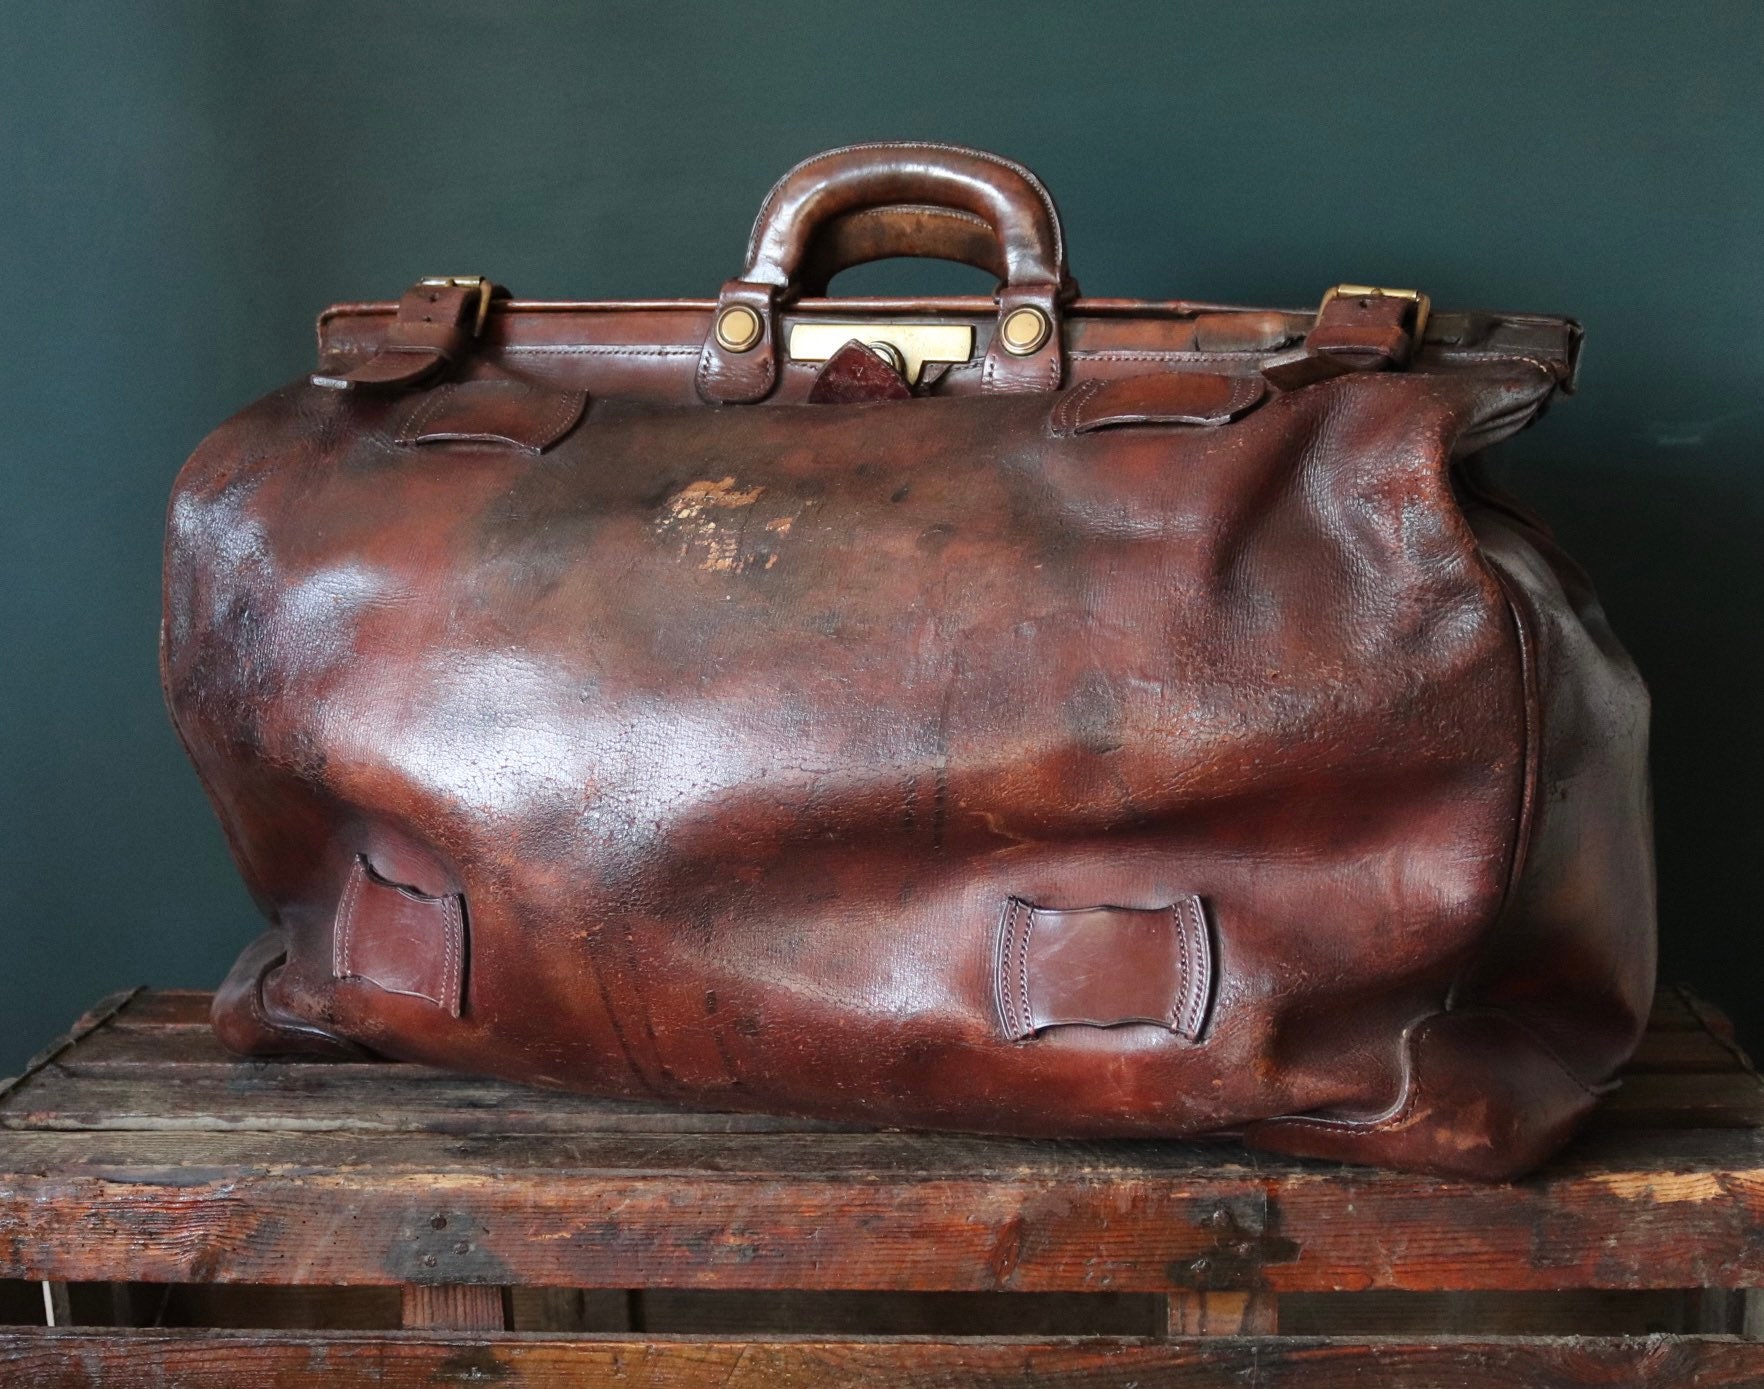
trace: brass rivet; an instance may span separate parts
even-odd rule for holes
[[[732,353],[744,353],[756,346],[763,335],[763,327],[759,314],[751,308],[744,305],[732,305],[722,310],[717,318],[715,330],[716,340],[721,347]]]
[[[1005,350],[1013,355],[1024,356],[1034,353],[1044,345],[1051,332],[1051,324],[1047,315],[1041,310],[1032,306],[1022,306],[1008,313],[1000,324],[999,335]]]

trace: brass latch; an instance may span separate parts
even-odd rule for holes
[[[848,342],[856,340],[871,348],[896,368],[909,387],[916,386],[926,363],[959,364],[972,359],[975,329],[969,324],[908,324],[880,322],[815,322],[793,324],[788,337],[788,354],[793,361],[820,362],[828,360]]]

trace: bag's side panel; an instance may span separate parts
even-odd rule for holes
[[[1648,695],[1639,675],[1614,636],[1585,575],[1540,528],[1504,504],[1490,505],[1468,487],[1467,513],[1487,560],[1507,590],[1524,656],[1530,770],[1507,902],[1474,963],[1453,989],[1448,1008],[1421,1023],[1405,1041],[1405,1084],[1391,1110],[1368,1119],[1298,1116],[1255,1125],[1246,1136],[1255,1145],[1291,1153],[1499,1178],[1520,1174],[1555,1151],[1587,1114],[1603,1086],[1632,1053],[1646,1026],[1655,984],[1656,913],[1647,753]]]
[[[1655,989],[1656,899],[1648,757],[1649,697],[1635,665],[1616,639],[1586,575],[1541,529],[1509,509],[1474,504],[1469,513],[1489,561],[1502,575],[1530,639],[1538,744],[1530,832],[1502,921],[1485,955],[1457,992],[1464,1006],[1498,1006],[1530,1029],[1587,1085],[1602,1086],[1629,1057],[1644,1031]]]

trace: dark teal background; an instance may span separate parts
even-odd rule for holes
[[[1572,312],[1588,326],[1583,392],[1505,450],[1509,478],[1543,508],[1598,579],[1614,621],[1653,685],[1665,976],[1691,979],[1764,1033],[1764,935],[1755,883],[1764,853],[1764,654],[1757,617],[1764,599],[1764,3],[1632,4],[889,4],[79,3],[0,0],[0,660],[0,1075],[99,994],[129,983],[212,985],[257,926],[163,712],[154,671],[162,511],[175,468],[211,425],[311,363],[313,315],[333,299],[392,297],[419,273],[484,271],[531,297],[705,296],[736,269],[749,222],[770,181],[804,154],[852,140],[913,137],[973,143],[1034,167],[1061,200],[1074,268],[1090,292],[1305,305],[1336,280],[1423,286],[1443,305]],[[913,265],[855,272],[870,286],[970,288],[975,273]]]

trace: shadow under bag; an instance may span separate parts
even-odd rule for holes
[[[1581,574],[1533,520],[1476,479],[1471,456],[1529,424],[1573,380],[1580,330],[1558,317],[1435,312],[1421,293],[1340,285],[1311,313],[1079,296],[1047,191],[1020,165],[949,145],[883,144],[831,151],[790,170],[762,205],[742,272],[709,301],[527,302],[471,276],[420,281],[396,304],[338,305],[320,319],[320,370],[251,406],[206,439],[176,481],[167,538],[163,673],[170,709],[270,930],[246,951],[216,1000],[215,1027],[239,1053],[370,1053],[590,1092],[866,1123],[1045,1136],[1230,1136],[1275,1151],[1498,1179],[1525,1171],[1563,1144],[1639,1039],[1653,991],[1654,921],[1644,688]],[[846,266],[903,254],[958,259],[998,275],[996,298],[831,299],[826,284]]]

